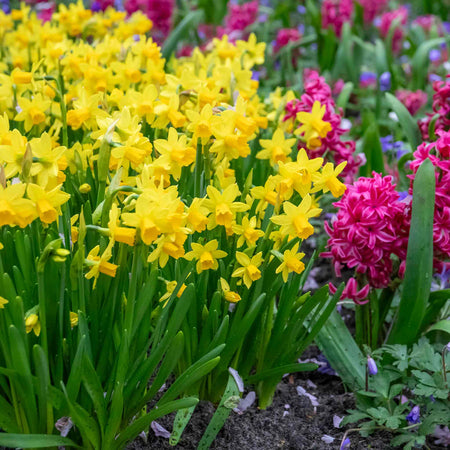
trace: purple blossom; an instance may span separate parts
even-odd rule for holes
[[[431,49],[429,53],[429,57],[430,61],[435,62],[440,60],[441,58],[441,54],[440,50],[436,49]]]
[[[380,89],[382,91],[386,91],[390,90],[391,86],[391,76],[390,72],[385,72],[381,74],[379,79]]]
[[[350,447],[351,442],[349,438],[346,438],[342,443],[340,447],[340,450],[348,450]]]
[[[368,355],[367,359],[367,363],[368,371],[369,375],[375,375],[378,373],[378,369],[376,363],[373,358]]]
[[[406,416],[406,420],[411,424],[416,424],[420,423],[420,407],[417,405],[411,409],[410,413]]]

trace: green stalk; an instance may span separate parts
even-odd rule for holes
[[[67,110],[64,97],[64,93],[65,89],[64,84],[64,80],[62,75],[61,64],[58,59],[58,79],[57,81],[60,98],[61,116],[63,128],[62,127],[63,135],[63,146],[68,147],[68,138],[67,117]]]
[[[44,265],[42,265],[42,269],[38,267],[37,273],[38,289],[39,316],[39,320],[41,325],[41,331],[40,336],[43,349],[48,360],[48,340],[47,336],[46,313],[46,309],[45,286]]]

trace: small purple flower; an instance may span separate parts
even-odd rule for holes
[[[376,363],[372,357],[368,355],[367,358],[367,363],[368,371],[369,375],[375,375],[378,373],[378,369]]]
[[[450,22],[443,22],[442,24],[444,28],[445,32],[450,34]]]
[[[254,80],[259,81],[261,73],[261,72],[256,70],[254,71],[253,71],[251,79]]]
[[[411,409],[410,413],[406,416],[406,420],[411,424],[416,424],[420,423],[420,407],[417,405]]]
[[[441,77],[436,74],[432,74],[434,73],[430,74],[429,75],[429,81],[432,82],[437,81],[441,81],[442,79]]]
[[[440,60],[441,58],[441,54],[440,50],[436,49],[431,49],[429,53],[429,57],[430,61],[435,62]]]
[[[382,150],[384,153],[389,151],[393,150],[394,146],[393,140],[393,136],[392,135],[388,135],[384,137],[379,138],[382,146]]]
[[[362,72],[360,76],[360,84],[364,87],[368,87],[368,86],[376,83],[377,78],[375,73],[366,71],[364,72]]]
[[[382,91],[386,91],[390,90],[391,86],[391,76],[390,72],[385,72],[381,74],[379,79],[380,89]]]
[[[398,191],[399,197],[399,201],[401,201],[405,200],[408,196],[409,195],[408,191],[400,191],[399,193]]]
[[[341,443],[340,450],[348,450],[350,447],[351,442],[349,438],[346,438],[342,444]]]
[[[93,12],[97,12],[101,11],[101,5],[99,1],[95,0],[92,2],[91,9]]]
[[[306,7],[303,5],[299,5],[297,8],[297,12],[300,14],[305,14],[306,12]]]

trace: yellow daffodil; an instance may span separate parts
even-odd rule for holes
[[[280,162],[286,162],[291,152],[292,148],[296,141],[296,138],[285,139],[284,131],[278,127],[271,139],[264,139],[258,140],[263,150],[259,151],[256,156],[259,159],[269,159],[272,165],[274,165]]]
[[[271,218],[272,222],[281,226],[280,230],[285,236],[289,236],[289,238],[298,237],[304,240],[314,233],[314,229],[307,219],[318,216],[322,210],[318,208],[312,208],[312,197],[308,194],[303,199],[299,206],[296,206],[288,201],[283,203],[284,214],[278,215]]]
[[[196,243],[191,243],[192,249],[190,252],[186,253],[185,258],[190,261],[196,258],[197,262],[196,267],[197,273],[201,273],[203,271],[212,269],[213,270],[218,270],[218,263],[217,259],[223,258],[227,256],[227,253],[223,251],[218,249],[218,241],[215,239],[210,241],[203,245]]]
[[[48,192],[39,186],[34,184],[28,184],[27,191],[28,198],[34,202],[41,221],[46,224],[54,222],[61,213],[61,205],[67,202],[71,195],[60,190],[61,186],[57,186]]]
[[[295,131],[295,134],[302,134],[306,142],[307,148],[313,149],[321,146],[321,138],[325,138],[332,128],[330,123],[323,121],[323,117],[326,110],[326,106],[317,101],[315,101],[310,113],[306,112],[301,112],[297,113],[297,120],[303,125]]]
[[[276,270],[276,273],[282,273],[283,282],[287,283],[289,273],[294,272],[300,274],[305,269],[305,265],[301,260],[305,254],[298,252],[299,247],[299,243],[297,243],[290,250],[286,250],[283,255],[283,261],[280,265]]]
[[[89,253],[86,258],[86,263],[90,269],[85,276],[88,279],[94,278],[94,282],[93,286],[94,290],[100,273],[102,273],[111,277],[115,277],[118,266],[107,261],[112,257],[112,247],[115,242],[111,240],[107,247],[101,256],[99,256],[100,246],[98,245],[93,248]]]
[[[247,210],[250,208],[244,203],[234,201],[240,193],[238,186],[235,183],[226,188],[222,193],[212,186],[208,186],[207,189],[208,198],[204,201],[204,205],[211,213],[209,216],[208,229],[214,229],[217,225],[221,225],[226,228],[230,228],[237,212],[242,212]]]
[[[332,163],[326,163],[321,172],[322,173],[315,173],[313,177],[314,187],[310,192],[317,192],[321,190],[325,193],[330,191],[334,197],[338,197],[342,196],[346,189],[345,184],[338,180],[337,176],[341,173],[346,166],[347,162],[344,161],[334,168]]]
[[[236,303],[240,301],[241,300],[241,296],[236,292],[231,290],[229,285],[227,281],[223,278],[220,278],[220,284],[224,297],[225,300],[231,303]]]
[[[0,309],[4,309],[4,305],[8,303],[9,303],[9,301],[3,297],[1,295],[0,298]]]
[[[236,252],[236,260],[241,266],[232,273],[232,277],[237,277],[242,278],[242,280],[248,289],[250,288],[252,283],[257,280],[261,278],[261,273],[258,267],[262,264],[262,252],[258,253],[251,258],[246,254],[242,252]]]
[[[258,239],[264,235],[264,231],[256,229],[256,216],[251,217],[250,219],[246,216],[244,216],[241,225],[235,224],[231,227],[234,233],[239,236],[237,243],[238,248],[242,247],[246,243],[248,247],[254,246]]]
[[[26,317],[25,321],[26,333],[30,333],[32,330],[36,336],[39,336],[41,331],[41,326],[38,315],[33,313]]]
[[[69,315],[70,320],[71,328],[73,328],[78,325],[78,314],[74,312],[71,311]]]

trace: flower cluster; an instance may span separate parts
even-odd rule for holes
[[[255,0],[246,2],[240,5],[236,2],[228,2],[228,12],[225,18],[225,27],[221,30],[223,34],[231,34],[234,32],[238,32],[240,36],[238,37],[242,37],[242,32],[245,30],[257,20],[259,5],[258,0]]]
[[[388,286],[390,282],[394,266],[391,256],[395,254],[400,262],[405,260],[408,234],[407,204],[400,201],[391,177],[374,173],[372,178],[361,178],[352,185],[348,186],[343,198],[334,204],[339,209],[336,218],[331,225],[326,223],[325,228],[330,238],[327,245],[330,250],[322,255],[333,258],[336,274],[340,276],[342,265],[356,269],[357,274],[365,275],[370,286],[380,288]],[[357,292],[353,287],[352,291]]]
[[[422,107],[426,105],[428,98],[427,94],[421,90],[412,91],[404,89],[398,89],[395,94],[398,100],[402,102],[410,113],[412,115],[416,115]]]
[[[381,0],[377,1],[369,0],[357,0],[359,4],[363,7],[363,13],[364,23],[368,24],[372,23],[377,15],[381,13],[386,7],[388,3],[388,0]]]
[[[430,122],[434,119],[434,130],[436,131],[440,130],[447,131],[450,129],[450,75],[444,80],[438,80],[433,83],[433,88],[434,92],[432,105],[433,113],[427,113],[427,117],[425,119],[419,120],[419,126],[424,140],[429,140],[429,130]]]
[[[301,32],[296,28],[282,28],[277,31],[276,39],[275,40],[273,49],[276,54],[280,49],[284,47],[291,42],[297,42],[301,40],[302,36]]]
[[[355,155],[355,142],[351,140],[344,141],[340,138],[347,131],[341,127],[342,116],[338,112],[332,96],[332,92],[330,87],[320,75],[314,70],[305,70],[304,91],[305,91],[300,100],[296,99],[291,100],[286,104],[285,113],[283,120],[288,128],[293,128],[297,119],[301,124],[301,112],[312,112],[315,102],[319,102],[324,107],[320,119],[324,122],[330,124],[330,129],[326,130],[323,126],[318,128],[318,133],[321,139],[315,141],[313,146],[307,144],[309,148],[309,154],[319,157],[325,155],[338,165],[346,161],[346,165],[343,175],[347,182],[351,182],[358,171],[358,167],[362,164],[362,160]],[[315,125],[320,125],[321,121],[316,121]]]
[[[331,27],[337,36],[340,37],[342,32],[342,28],[344,23],[351,23],[354,8],[353,5],[353,0],[324,0],[321,7],[322,23],[322,28],[325,29]]]
[[[326,95],[308,96],[297,117],[301,124],[297,132],[305,142],[299,152],[296,147],[297,137],[286,137],[281,118],[275,120],[276,103],[264,105],[257,92],[258,82],[253,79],[251,69],[264,61],[265,45],[258,43],[252,34],[247,41],[230,42],[228,35],[213,40],[207,52],[194,49],[192,56],[172,61],[172,72],[166,71],[158,44],[143,34],[152,28],[152,22],[139,12],[121,23],[114,20],[125,15],[112,9],[96,14],[79,4],[61,8],[46,30],[37,19],[29,19],[29,33],[40,45],[39,53],[17,38],[22,31],[11,21],[4,37],[5,60],[11,65],[1,74],[0,107],[5,114],[0,121],[1,136],[0,159],[4,181],[0,194],[0,226],[26,226],[38,217],[45,227],[53,224],[62,212],[61,206],[68,202],[65,220],[71,217],[69,225],[73,250],[86,247],[85,276],[96,284],[101,275],[114,277],[119,269],[118,248],[140,245],[147,249],[147,261],[163,269],[181,257],[194,262],[198,274],[209,270],[220,272],[228,284],[226,298],[238,299],[240,286],[250,287],[261,278],[274,250],[280,263],[272,270],[286,281],[289,275],[304,270],[298,243],[315,232],[310,220],[320,214],[317,194],[330,192],[336,197],[342,195],[346,187],[336,178],[346,165],[345,160],[336,168],[314,154],[309,158],[304,148],[317,148],[338,124],[339,115],[332,115],[329,87]],[[242,180],[244,160],[259,160],[267,176],[254,183],[249,173]],[[85,34],[91,27],[96,22],[96,46],[66,37]],[[81,212],[82,203],[91,205],[92,217]],[[172,286],[168,270],[166,284]],[[221,259],[227,262],[219,271]],[[92,238],[97,232],[99,244]],[[24,20],[29,11],[22,10]],[[52,29],[52,39],[46,38]]]
[[[394,31],[392,35],[392,49],[396,54],[401,50],[403,42],[404,34],[404,27],[407,23],[408,17],[408,10],[404,5],[399,8],[382,14],[379,27],[380,29],[380,33],[383,38],[387,37],[391,29],[391,25],[395,27]],[[397,23],[394,25],[392,24]]]

